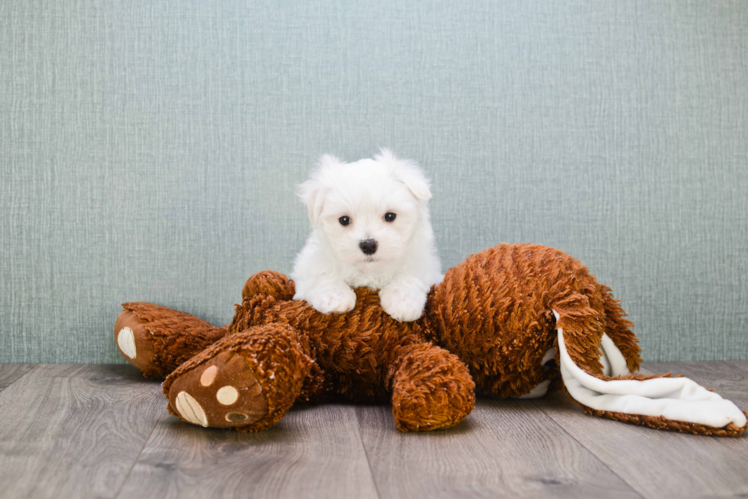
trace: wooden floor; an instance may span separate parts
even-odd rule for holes
[[[7,497],[667,497],[748,497],[748,438],[712,438],[657,431],[587,416],[560,395],[537,401],[481,400],[467,420],[454,429],[429,433],[401,433],[395,429],[389,407],[341,405],[294,408],[275,429],[251,434],[205,429],[180,422],[167,414],[159,382],[144,379],[135,368],[123,365],[0,365],[0,496]],[[748,409],[748,361],[647,364],[651,372],[682,372],[744,407]]]

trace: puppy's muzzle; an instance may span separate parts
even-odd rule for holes
[[[359,246],[362,252],[367,255],[373,255],[376,251],[378,247],[377,241],[373,239],[368,239],[360,241]]]

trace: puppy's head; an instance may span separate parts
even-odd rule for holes
[[[415,233],[425,225],[429,225],[427,203],[431,196],[429,183],[418,166],[413,161],[397,159],[389,150],[383,149],[379,155],[347,164],[326,154],[319,161],[309,180],[299,186],[298,194],[307,207],[313,227],[318,230],[325,242],[339,260],[353,264],[387,263],[398,259],[406,253]]]

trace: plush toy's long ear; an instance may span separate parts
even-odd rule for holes
[[[318,161],[310,177],[310,179],[297,186],[296,193],[308,209],[309,217],[313,225],[316,225],[324,208],[324,201],[325,197],[323,195],[325,190],[324,177],[330,168],[341,163],[341,161],[332,155],[324,154]]]
[[[616,420],[662,429],[705,435],[738,436],[748,428],[748,421],[745,414],[734,403],[682,376],[632,374],[628,368],[626,359],[614,341],[603,332],[601,342],[601,361],[603,373],[589,373],[575,363],[570,353],[590,352],[594,345],[589,335],[582,333],[573,319],[565,318],[572,327],[566,333],[558,324],[563,317],[553,308],[557,323],[558,354],[556,358],[559,364],[563,382],[568,395],[588,413]]]
[[[429,182],[418,165],[414,162],[410,160],[403,160],[396,157],[389,149],[381,148],[380,154],[374,157],[375,160],[385,162],[393,168],[393,172],[397,179],[406,185],[406,186],[418,200],[426,201],[431,199],[432,195]]]

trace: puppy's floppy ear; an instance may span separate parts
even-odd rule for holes
[[[309,217],[313,225],[316,225],[323,210],[326,189],[323,181],[325,176],[331,167],[342,163],[334,156],[326,154],[319,159],[310,177],[310,179],[297,186],[296,193],[308,209]]]
[[[419,166],[414,161],[408,160],[403,160],[396,157],[389,149],[381,148],[380,155],[375,155],[374,160],[390,165],[396,178],[405,185],[418,200],[426,201],[432,198],[432,194],[430,190],[430,183]]]
[[[411,192],[418,200],[427,201],[432,198],[432,194],[430,190],[430,184],[419,167],[414,163],[407,166],[403,167],[396,171],[396,175],[400,181],[404,183]]]
[[[316,224],[323,207],[321,192],[323,188],[318,180],[310,179],[297,186],[296,193],[308,209],[308,214],[312,224]]]

